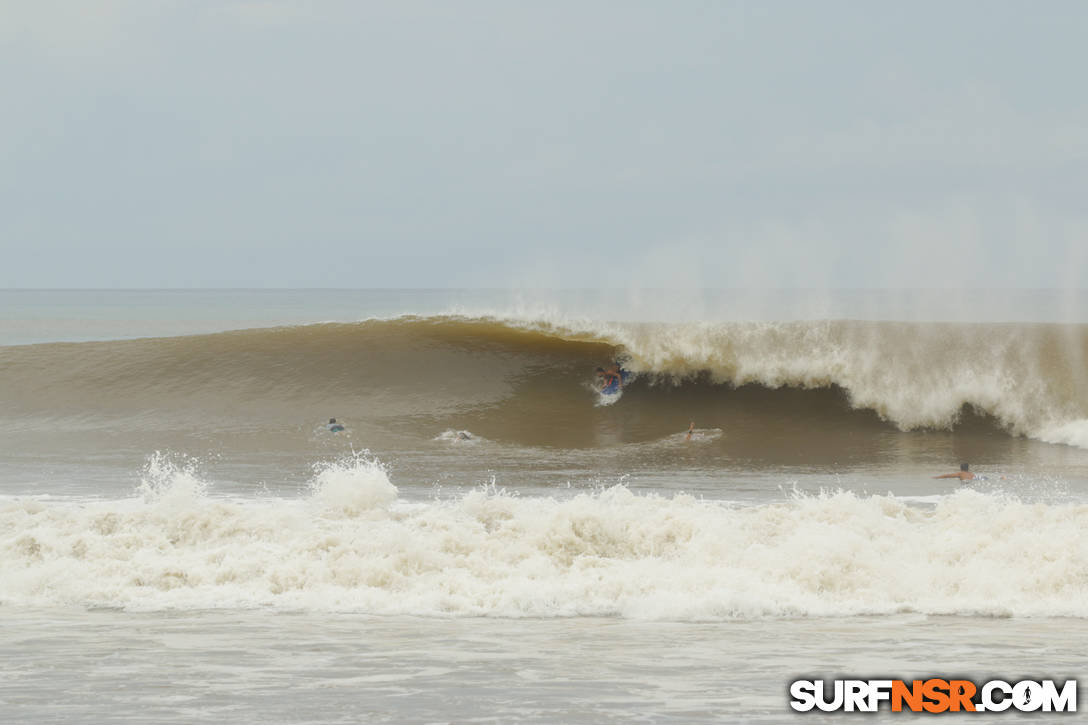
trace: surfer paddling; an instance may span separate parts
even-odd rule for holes
[[[969,470],[969,464],[965,462],[960,464],[960,470],[956,472],[935,476],[934,479],[942,479],[957,478],[962,481],[969,481],[976,478],[975,474]]]

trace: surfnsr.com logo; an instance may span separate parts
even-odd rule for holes
[[[892,712],[1002,712],[1010,709],[1022,712],[1077,712],[1077,680],[1066,680],[1060,685],[1054,680],[1027,680],[1011,683],[1001,680],[992,680],[979,684],[969,680],[930,678],[925,680],[859,679],[832,680],[796,680],[790,684],[790,706],[794,711],[807,712],[815,709],[826,712],[876,712],[886,702]]]

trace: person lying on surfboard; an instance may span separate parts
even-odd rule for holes
[[[934,479],[940,479],[957,478],[963,481],[969,481],[976,478],[975,474],[969,471],[969,464],[965,462],[966,463],[961,463],[959,471],[952,473],[935,476]]]
[[[598,367],[596,370],[597,377],[602,379],[600,391],[610,393],[617,392],[623,388],[623,372],[617,363],[612,363],[608,370]]]

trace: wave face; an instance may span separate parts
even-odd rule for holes
[[[22,428],[248,429],[292,425],[338,413],[379,429],[408,430],[422,420],[449,428],[451,419],[489,439],[576,446],[592,445],[584,421],[622,408],[630,423],[623,435],[648,440],[685,428],[690,417],[722,429],[779,419],[816,431],[830,426],[874,430],[946,429],[980,420],[1013,434],[1088,448],[1088,325],[853,322],[617,324],[439,316],[240,331],[199,336],[0,348],[0,419]],[[637,376],[620,403],[595,411],[593,369],[616,358]]]
[[[847,493],[805,497],[744,508],[677,495],[671,498],[635,495],[622,486],[569,498],[523,498],[481,489],[450,501],[404,504],[381,465],[366,459],[347,460],[321,468],[305,498],[212,499],[196,474],[153,458],[138,498],[80,503],[0,499],[0,604],[102,606],[138,610],[248,608],[449,616],[535,617],[597,615],[674,620],[910,613],[1088,617],[1088,505],[1027,505],[1015,499],[964,490],[940,499],[933,510],[921,510],[891,496],[860,497]]]

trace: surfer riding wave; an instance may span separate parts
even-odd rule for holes
[[[614,394],[620,392],[623,388],[629,376],[628,371],[622,369],[619,364],[614,362],[607,369],[599,367],[596,370],[596,374],[600,381],[600,386],[599,391],[603,394]]]

